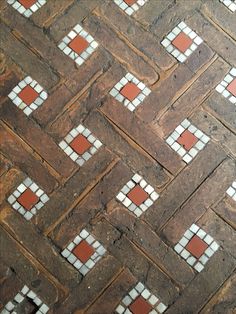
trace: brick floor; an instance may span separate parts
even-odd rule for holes
[[[0,7],[1,24],[0,79],[0,313],[85,313],[89,314],[166,313],[235,313],[236,226],[236,0],[104,0],[2,0]]]

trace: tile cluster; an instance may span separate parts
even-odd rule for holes
[[[121,9],[130,16],[134,13],[148,1],[149,0],[113,0],[120,8]]]
[[[135,77],[131,73],[127,73],[112,89],[110,92],[110,95],[120,102],[131,111],[134,111],[144,100],[151,92],[151,91],[145,84],[141,82]]]
[[[236,0],[218,0],[221,2],[231,11],[234,12],[236,11]]]
[[[192,124],[190,122],[188,119],[185,119],[171,134],[166,140],[166,143],[175,151],[181,156],[183,161],[187,163],[191,162],[191,161],[206,145],[209,142],[210,138]]]
[[[8,96],[17,107],[22,110],[28,116],[35,110],[40,106],[41,106],[46,99],[47,99],[48,95],[47,93],[39,83],[31,78],[32,77],[28,76],[26,78],[19,82],[17,86],[13,88],[13,89],[9,94]]]
[[[7,0],[8,5],[9,4],[21,14],[28,18],[29,17],[35,12],[43,6],[46,2],[46,0]]]
[[[23,216],[26,220],[30,220],[34,215],[36,215],[39,209],[42,208],[49,199],[49,198],[45,192],[34,182],[28,177],[21,183],[13,193],[9,196],[7,200],[12,207],[14,209]]]
[[[136,173],[134,175],[131,180],[127,182],[121,190],[116,197],[128,210],[132,212],[138,217],[139,217],[158,199],[159,195],[155,192],[154,188],[145,181],[140,175]]]
[[[169,53],[175,57],[181,63],[185,61],[197,48],[203,41],[197,34],[182,21],[161,41],[161,43]]]
[[[175,244],[174,250],[191,266],[198,272],[201,272],[204,268],[205,265],[210,258],[219,248],[219,246],[210,235],[205,232],[205,231],[195,224],[191,224],[193,225],[184,233],[184,235],[176,245]]]
[[[38,297],[36,293],[35,293],[31,290],[25,285],[17,294],[12,301],[10,301],[6,304],[4,308],[1,312],[1,314],[8,314],[13,313],[11,314],[18,313],[15,311],[17,306],[25,300],[28,299],[37,307],[37,314],[45,314],[49,311],[49,307]]]
[[[95,239],[85,228],[80,233],[80,234],[75,237],[73,241],[69,243],[67,247],[61,252],[62,256],[66,258],[69,262],[71,264],[84,276],[89,272],[102,257],[106,253],[106,249],[102,246],[100,242]]]
[[[167,306],[160,301],[160,299],[153,294],[140,282],[122,299],[122,300],[120,304],[118,305],[116,309],[116,313],[120,314],[143,313],[147,313],[154,314],[163,313],[167,308]]]
[[[91,131],[80,124],[79,126],[71,130],[64,139],[59,144],[59,145],[68,156],[80,166],[81,166],[94,155],[97,151],[102,145],[102,144],[91,132]]]
[[[98,46],[98,44],[91,35],[84,30],[83,27],[78,24],[68,33],[68,35],[63,38],[61,43],[58,46],[62,51],[72,59],[79,65],[82,65],[87,58],[93,53]]]
[[[216,90],[218,92],[224,97],[226,98],[232,103],[236,105],[236,68],[232,68],[228,74],[225,77],[221,83],[217,85]]]
[[[229,188],[228,188],[226,192],[230,198],[231,197],[235,202],[236,200],[236,182],[235,180]]]

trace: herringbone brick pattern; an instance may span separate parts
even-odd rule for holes
[[[80,313],[94,314],[129,313],[138,314],[153,313],[236,313],[236,252],[235,248],[236,232],[236,1],[226,0],[1,0],[0,103],[0,192],[0,259],[0,313],[55,313],[59,314]]]

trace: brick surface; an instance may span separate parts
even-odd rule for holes
[[[236,18],[229,1],[195,0],[124,0],[47,0],[34,7],[33,0],[3,1],[0,5],[1,28],[0,77],[0,312],[33,313],[40,309],[41,313],[119,314],[132,313],[160,313],[235,313],[236,225],[236,111],[235,82]],[[29,295],[22,293],[29,287]]]

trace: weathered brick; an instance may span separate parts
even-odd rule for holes
[[[21,171],[17,170],[19,169],[12,168],[1,177],[0,186],[0,203],[1,203],[6,199],[7,195],[12,188],[12,186],[19,184],[24,177],[24,176]]]
[[[6,172],[10,169],[11,165],[11,162],[5,158],[1,153],[0,155],[0,177]]]
[[[230,198],[228,196],[220,202],[214,206],[212,206],[212,207],[216,213],[222,217],[230,225],[234,228],[236,228],[236,220],[235,205],[235,201]]]

